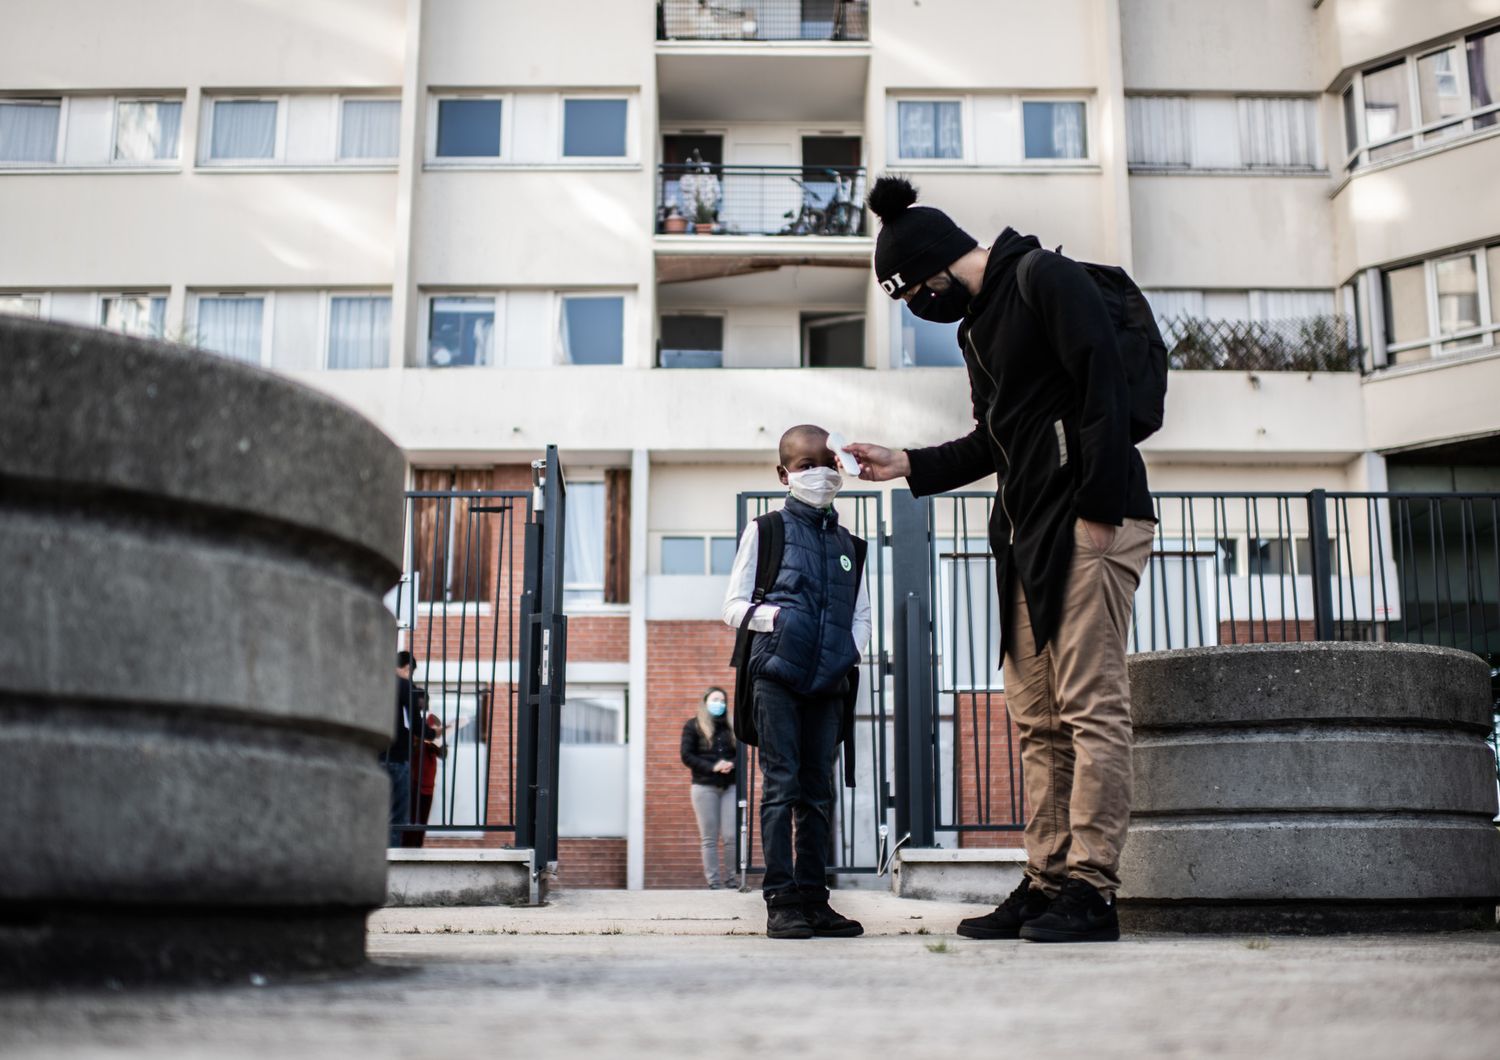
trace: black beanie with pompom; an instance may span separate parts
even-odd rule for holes
[[[867,206],[882,220],[874,256],[874,267],[879,284],[891,298],[900,298],[905,291],[942,271],[979,245],[975,239],[956,225],[946,213],[933,207],[915,205],[918,191],[905,177],[884,176],[878,179],[866,199]]]

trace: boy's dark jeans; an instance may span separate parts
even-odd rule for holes
[[[795,901],[810,891],[826,898],[825,877],[831,843],[834,790],[834,757],[837,749],[843,701],[842,692],[823,696],[803,696],[772,679],[756,676],[753,682],[755,720],[759,736],[759,764],[762,776],[761,827],[766,871],[763,884],[764,899],[770,904]],[[795,858],[793,847],[793,820],[796,825]]]

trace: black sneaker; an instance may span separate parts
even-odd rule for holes
[[[859,922],[844,916],[833,909],[826,898],[806,900],[801,908],[814,936],[821,937],[851,938],[861,936],[864,928]]]
[[[1051,902],[1044,893],[1031,885],[1029,878],[1023,878],[1019,886],[991,913],[962,920],[956,930],[959,935],[967,938],[988,940],[1021,938],[1020,929],[1024,924],[1046,912]]]
[[[1083,880],[1068,878],[1045,913],[1026,923],[1020,930],[1020,938],[1037,942],[1103,942],[1118,941],[1120,934],[1117,913],[1113,897],[1107,897]]]
[[[809,939],[813,937],[813,930],[799,904],[782,904],[767,906],[767,937],[774,939]]]

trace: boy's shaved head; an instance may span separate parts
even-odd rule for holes
[[[827,448],[828,431],[815,425],[804,424],[789,428],[781,437],[778,452],[780,464],[785,467],[790,465],[795,455],[809,446]]]

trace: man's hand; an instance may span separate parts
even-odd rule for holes
[[[716,762],[713,768],[715,773],[725,774],[733,771],[734,767],[734,762],[727,760],[721,760]]]
[[[844,450],[854,456],[860,464],[860,478],[868,481],[879,482],[909,476],[911,469],[908,454],[903,450],[892,450],[881,446],[864,443],[850,443]]]
[[[1101,553],[1106,551],[1112,543],[1117,528],[1110,524],[1095,522],[1084,519],[1080,519],[1096,549]]]

